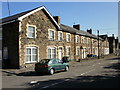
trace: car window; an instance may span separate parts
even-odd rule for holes
[[[53,60],[52,64],[57,64],[58,63],[57,60]]]
[[[43,59],[38,63],[48,63],[50,60],[51,59]]]
[[[57,62],[61,63],[64,61],[60,60]]]

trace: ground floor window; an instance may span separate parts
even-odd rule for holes
[[[70,47],[66,47],[66,52],[67,56],[70,56]]]
[[[88,54],[90,54],[91,50],[92,49],[88,48]]]
[[[38,59],[38,48],[36,47],[26,47],[26,63],[36,62]]]
[[[49,47],[48,50],[48,57],[49,59],[54,58],[56,58],[56,48],[54,47]]]
[[[78,47],[76,47],[76,54],[77,56],[80,55],[80,48]]]

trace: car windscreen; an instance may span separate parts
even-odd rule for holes
[[[41,59],[39,63],[47,63],[51,60],[49,59],[42,59],[42,61]]]

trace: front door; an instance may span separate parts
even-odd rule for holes
[[[61,60],[63,56],[62,51],[62,47],[59,47],[58,54],[58,58]]]

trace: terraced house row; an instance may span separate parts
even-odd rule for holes
[[[72,59],[74,60],[83,59],[87,57],[87,54],[94,54],[98,56],[98,36],[92,34],[92,29],[88,30],[87,31],[87,32],[81,30],[79,24],[72,27],[67,26],[60,23],[60,17],[58,16],[53,17],[49,12],[43,5],[42,7],[36,8],[35,9],[24,12],[5,18],[2,19],[2,26],[3,32],[2,30],[3,35],[2,37],[3,45],[3,67],[7,67],[8,66],[11,68],[19,68],[33,65],[37,62],[42,59],[49,58],[57,58],[62,59],[62,57],[67,56]],[[108,39],[99,37],[99,55],[104,54],[109,54],[109,44]]]

